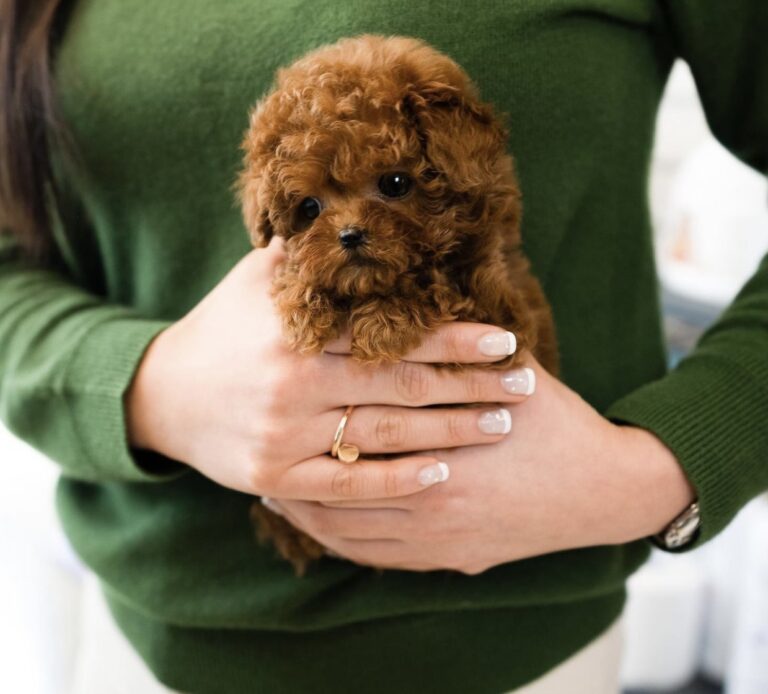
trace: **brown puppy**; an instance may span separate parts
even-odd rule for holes
[[[467,75],[453,60],[414,38],[365,35],[319,48],[278,72],[275,88],[254,107],[244,142],[244,168],[237,183],[245,220],[255,246],[265,246],[273,235],[284,237],[288,257],[276,276],[273,293],[289,343],[301,352],[317,352],[348,327],[352,338],[352,356],[370,364],[395,361],[420,343],[426,332],[446,320],[475,321],[499,326],[516,334],[518,347],[514,355],[484,368],[510,368],[527,349],[553,374],[557,371],[557,353],[553,320],[541,289],[520,249],[520,193],[506,148],[506,132],[490,105],[481,102]],[[257,503],[253,514],[263,540],[270,538],[301,574],[309,560],[322,556],[325,548]]]

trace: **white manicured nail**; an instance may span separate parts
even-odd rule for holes
[[[503,408],[485,412],[478,418],[478,426],[483,433],[490,434],[506,434],[510,432],[512,424],[510,412]]]
[[[530,395],[534,393],[536,386],[536,381],[535,372],[530,368],[526,367],[505,373],[501,378],[501,382],[504,389],[511,394]]]
[[[284,515],[283,510],[279,503],[269,497],[261,496],[261,503],[267,508],[278,515],[282,516]]]
[[[418,474],[418,481],[423,486],[428,486],[437,483],[446,481],[449,477],[449,469],[447,464],[443,462],[439,462],[436,464],[422,468]]]
[[[517,343],[515,335],[510,332],[495,332],[488,333],[481,337],[478,342],[478,348],[483,355],[490,356],[506,356],[514,354],[517,347]]]

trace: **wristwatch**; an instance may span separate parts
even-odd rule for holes
[[[698,537],[701,526],[700,506],[697,499],[689,506],[660,533],[651,537],[651,542],[661,549],[669,551],[683,548]]]

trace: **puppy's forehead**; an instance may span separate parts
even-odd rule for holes
[[[283,176],[292,176],[310,183],[328,185],[353,186],[384,171],[396,169],[409,170],[417,165],[421,156],[421,145],[415,129],[405,122],[393,122],[383,119],[368,121],[349,119],[320,124],[313,120],[298,119],[289,124],[275,151],[277,165]]]

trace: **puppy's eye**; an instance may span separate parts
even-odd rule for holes
[[[400,172],[383,174],[380,178],[378,184],[380,192],[387,197],[392,198],[399,198],[403,197],[410,191],[412,184],[412,180],[406,173]]]
[[[311,197],[307,197],[300,202],[297,209],[297,213],[300,221],[312,221],[318,217],[322,209],[321,203],[317,198]]]

